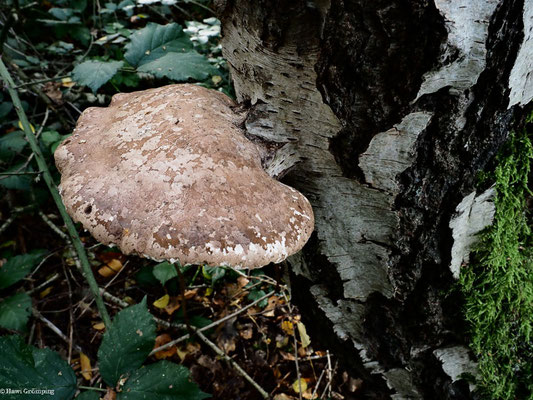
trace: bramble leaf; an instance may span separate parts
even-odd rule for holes
[[[31,299],[29,295],[25,293],[18,293],[1,301],[0,302],[0,326],[1,326],[7,329],[20,330],[24,329],[31,313]]]
[[[170,53],[178,53],[185,52],[193,48],[189,37],[183,31],[182,27],[176,23],[161,25],[153,23],[149,23],[146,27],[138,31],[131,36],[131,42],[125,46],[126,52],[124,56],[127,62],[133,66],[138,67],[158,59]]]
[[[0,337],[0,374],[0,387],[6,389],[21,390],[20,396],[14,394],[11,398],[19,397],[29,400],[34,400],[52,397],[56,400],[71,400],[76,392],[76,376],[71,367],[55,352],[49,349],[40,349],[26,345],[20,336],[12,335]],[[39,393],[21,392],[25,389],[42,391]]]
[[[114,387],[122,375],[126,374],[140,367],[146,359],[154,346],[156,335],[156,326],[151,315],[147,308],[145,297],[141,303],[127,308],[118,313],[115,317],[111,326],[105,333],[100,347],[98,351],[98,356],[101,375],[105,382],[110,386]]]
[[[73,71],[72,75],[74,80],[79,84],[87,86],[95,93],[99,88],[110,80],[118,71],[123,66],[123,61],[101,62],[103,61],[89,60],[91,61],[86,61],[76,66]]]
[[[194,51],[186,53],[169,53],[155,60],[144,64],[138,68],[138,71],[150,73],[159,78],[165,77],[180,82],[187,81],[191,79],[201,81],[206,79],[210,76],[219,73],[218,70],[209,63],[206,57]]]
[[[199,390],[197,385],[189,381],[189,371],[183,366],[166,361],[161,361],[144,367],[134,372],[126,382],[121,391],[117,396],[117,400],[142,400],[146,399],[155,400],[201,400],[211,396]]]

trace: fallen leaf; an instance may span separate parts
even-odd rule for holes
[[[70,77],[66,77],[61,79],[62,86],[65,87],[69,88],[75,86],[76,82],[73,81]]]
[[[47,288],[39,293],[39,295],[41,299],[45,297],[51,292],[52,288],[51,286]]]
[[[87,355],[83,354],[85,353],[80,353],[81,374],[85,380],[90,381],[92,378],[92,369],[90,360]]]
[[[240,277],[237,279],[238,286],[241,288],[245,287],[250,281],[246,277],[242,276],[238,276]]]
[[[116,400],[116,393],[113,389],[109,388],[108,387],[107,392],[103,398],[103,400]]]
[[[163,309],[168,306],[170,298],[171,297],[167,294],[165,294],[165,295],[153,302],[153,304],[156,308]]]
[[[297,322],[297,326],[301,341],[302,347],[305,348],[311,343],[311,340],[306,331],[306,329],[305,325],[301,322]]]
[[[177,349],[176,346],[172,346],[172,347],[159,351],[154,354],[157,359],[165,359],[171,357],[177,353]],[[170,335],[165,333],[156,337],[154,348],[156,348],[168,343],[172,340]]]
[[[294,333],[294,326],[292,322],[287,320],[286,320],[282,322],[281,327],[284,332],[289,335],[293,335]]]
[[[274,400],[290,400],[294,399],[294,397],[281,393],[274,396]]]
[[[59,82],[48,82],[43,85],[43,91],[54,103],[59,105],[63,104],[63,101],[62,97],[63,95],[60,89],[60,88],[62,84]]]
[[[122,262],[118,259],[112,259],[105,265],[98,270],[98,272],[101,276],[106,277],[106,278],[114,275],[120,271],[123,267],[123,266]]]
[[[165,307],[165,311],[168,315],[172,315],[174,312],[180,308],[181,304],[180,298],[176,296],[172,297],[171,297],[169,302],[168,303]]]
[[[248,327],[239,331],[239,335],[244,339],[247,340],[251,339],[253,335],[253,331],[252,327]]]
[[[99,322],[92,325],[92,327],[96,330],[100,331],[105,329],[105,324],[103,322]]]
[[[302,393],[306,391],[307,389],[307,384],[305,380],[306,379],[301,378],[296,380],[295,380],[292,386],[292,389],[297,393]],[[300,389],[301,387],[301,391]]]

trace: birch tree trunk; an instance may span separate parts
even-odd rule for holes
[[[476,173],[488,167],[513,126],[519,125],[533,93],[533,1],[522,0],[220,0],[217,5],[223,28],[223,52],[229,63],[238,100],[250,107],[245,125],[250,138],[268,143],[277,150],[268,170],[301,191],[312,201],[316,219],[316,232],[301,254],[290,259],[293,296],[307,318],[309,327],[335,348],[345,367],[365,376],[366,394],[373,398],[398,398],[455,399],[471,397],[469,385],[458,377],[462,372],[476,372],[466,346],[460,295],[449,294],[476,233],[491,222],[493,214],[492,189],[475,192]]]

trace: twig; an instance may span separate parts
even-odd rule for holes
[[[26,138],[30,145],[40,170],[43,170],[43,178],[55,202],[60,214],[64,221],[81,263],[85,277],[95,298],[98,309],[106,326],[110,326],[111,320],[99,292],[98,285],[92,272],[90,264],[76,229],[72,220],[66,211],[45,159],[34,134],[32,133],[31,126],[24,111],[19,97],[17,91],[13,88],[15,85],[11,76],[2,59],[0,57],[0,74],[5,82],[20,121],[21,121]]]
[[[329,357],[329,350],[327,350],[328,358],[328,364],[327,368],[328,382],[320,398],[321,399],[325,398],[326,393],[328,393],[328,397],[331,397],[331,393],[332,375],[331,360]],[[334,368],[336,369],[338,361],[337,361]]]
[[[19,85],[14,87],[14,89],[18,89],[23,87],[28,86],[45,83],[65,79],[63,78],[68,78],[71,76],[69,75],[63,75],[65,76],[60,76],[44,79],[32,81],[30,82],[22,83]]]
[[[54,275],[44,282],[30,290],[25,293],[30,294],[31,294],[36,292],[41,289],[47,286],[51,283],[59,278],[59,274],[57,273],[54,274]]]
[[[123,308],[129,307],[131,305],[101,288],[100,292],[105,299],[114,303],[119,306]],[[173,323],[166,321],[157,317],[153,316],[154,321],[159,324],[168,328],[172,328],[170,327],[181,329],[187,328],[185,324],[181,324]]]
[[[107,389],[93,387],[80,385],[77,387],[80,389],[90,390],[94,391],[107,392]]]
[[[70,239],[68,235],[66,234],[57,226],[40,210],[38,212],[39,215],[46,224],[57,234],[63,239],[69,243],[70,243]]]
[[[15,219],[15,216],[11,215],[0,227],[0,234],[4,232],[11,224]]]
[[[196,333],[200,340],[201,340],[212,349],[218,355],[222,358],[229,362],[236,371],[245,379],[261,394],[264,399],[269,399],[269,394],[256,382],[230,357],[221,350],[216,344],[211,341],[202,333],[197,330]]]
[[[212,328],[240,314],[250,308],[264,299],[269,297],[275,293],[275,291],[272,291],[258,299],[246,306],[240,309],[235,312],[224,317],[212,323],[201,328],[193,329],[197,335],[199,331],[202,332]],[[169,342],[159,347],[154,349],[150,354],[151,355],[163,350],[170,348],[176,344],[188,339],[191,334],[187,334],[175,340]]]
[[[323,369],[321,373],[314,389],[311,396],[311,400],[315,399],[315,395],[317,394],[319,386],[324,375],[325,375],[326,369]]]
[[[70,340],[69,339],[59,328],[46,318],[40,314],[37,310],[33,309],[32,312],[34,316],[40,320],[69,345],[71,344]],[[82,352],[82,351],[81,347],[75,344],[73,344],[73,348],[78,352]]]
[[[298,392],[299,396],[299,400],[302,400],[302,393],[301,376],[299,366],[298,344],[296,336],[296,330],[294,324],[293,325],[293,333],[294,343],[295,363],[297,376],[298,388],[299,388]]]

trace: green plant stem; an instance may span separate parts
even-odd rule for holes
[[[71,218],[67,213],[44,157],[42,153],[36,138],[31,130],[31,126],[24,111],[19,97],[17,92],[14,88],[15,84],[1,57],[0,58],[0,75],[6,84],[9,93],[24,131],[26,139],[29,143],[45,182],[49,190],[63,220],[66,226],[73,245],[77,253],[83,269],[85,277],[96,302],[97,307],[104,323],[108,328],[111,324],[111,320],[99,291],[98,285],[92,272],[88,258],[77,231]]]

